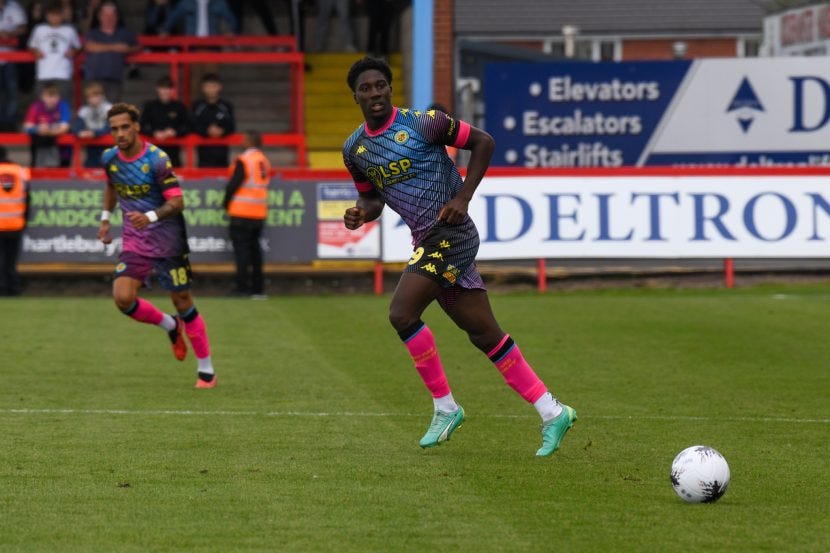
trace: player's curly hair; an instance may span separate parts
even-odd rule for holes
[[[367,56],[356,62],[352,65],[348,73],[347,80],[348,85],[354,93],[358,77],[362,73],[369,70],[376,70],[380,72],[386,77],[388,84],[392,84],[392,72],[390,67],[386,61],[382,59],[369,57]]]
[[[140,111],[136,106],[122,102],[114,104],[107,113],[107,120],[114,116],[126,113],[129,115],[132,122],[138,122],[140,118]]]

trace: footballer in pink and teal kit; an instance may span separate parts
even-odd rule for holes
[[[140,322],[157,325],[167,331],[175,358],[183,361],[188,351],[184,338],[186,333],[197,360],[197,388],[214,388],[216,381],[204,319],[194,306],[190,290],[192,276],[183,210],[184,206],[182,193],[170,159],[164,151],[139,137],[139,110],[134,106],[120,102],[110,109],[107,116],[116,145],[102,153],[102,163],[107,179],[98,237],[104,244],[112,241],[109,219],[117,201],[123,214],[122,249],[114,274],[113,295],[116,305],[123,313]],[[148,301],[137,296],[140,288],[154,276],[169,293],[176,310],[175,316],[164,313]]]
[[[512,338],[502,330],[494,317],[484,285],[474,261],[479,247],[478,231],[468,212],[469,204],[487,169],[494,147],[493,138],[485,132],[436,109],[420,111],[397,108],[392,103],[392,71],[384,60],[367,57],[353,63],[346,80],[366,121],[343,143],[343,158],[360,194],[355,205],[344,212],[344,227],[353,230],[379,217],[385,205],[398,213],[411,230],[414,250],[394,292],[389,309],[389,320],[407,349],[420,376],[433,399],[433,418],[419,445],[425,449],[446,442],[465,419],[464,411],[453,396],[431,330],[420,318],[425,310],[435,299],[455,324],[467,333],[469,340],[491,360],[509,386],[536,409],[542,420],[542,445],[535,454],[545,458],[557,450],[563,437],[576,419],[576,411],[556,399],[533,370]],[[471,151],[466,177],[462,178],[446,150],[447,145]]]

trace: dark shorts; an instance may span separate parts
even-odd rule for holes
[[[147,257],[131,252],[122,252],[119,257],[119,263],[115,266],[114,278],[125,276],[141,281],[149,287],[151,279],[154,275],[163,289],[173,292],[190,289],[192,274],[191,268],[187,254],[164,258],[155,258]]]
[[[469,224],[449,225],[438,223],[429,231],[414,251],[404,272],[411,272],[430,278],[446,288],[458,285],[464,288],[485,288],[475,265],[475,259],[479,245],[479,236],[471,220]]]

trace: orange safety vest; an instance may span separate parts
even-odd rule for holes
[[[238,158],[244,165],[245,176],[244,180],[233,196],[228,207],[228,214],[233,217],[262,220],[267,218],[268,210],[267,199],[270,176],[271,166],[268,160],[260,150],[253,148],[248,148]]]
[[[25,225],[26,195],[25,184],[29,179],[29,170],[14,163],[4,162],[0,164],[0,232],[4,231],[8,232],[24,230]]]

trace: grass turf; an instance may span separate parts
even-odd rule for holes
[[[215,390],[194,390],[195,360],[174,361],[162,331],[121,317],[107,298],[28,298],[0,301],[0,433],[0,552],[47,551],[167,552],[172,551],[685,551],[705,548],[718,551],[827,551],[830,547],[827,457],[830,440],[830,284],[726,290],[640,290],[490,295],[497,317],[554,392],[577,409],[580,418],[552,459],[534,458],[540,439],[536,414],[504,384],[498,373],[435,306],[424,317],[435,334],[454,393],[469,415],[450,443],[428,451],[416,446],[431,417],[431,401],[386,318],[387,296],[272,297],[268,302],[211,298],[198,299],[212,342],[220,382]],[[687,505],[674,495],[668,480],[671,459],[683,448],[700,442],[718,448],[730,462],[733,480],[725,496],[715,505]],[[151,296],[157,305],[169,308],[165,297]]]

